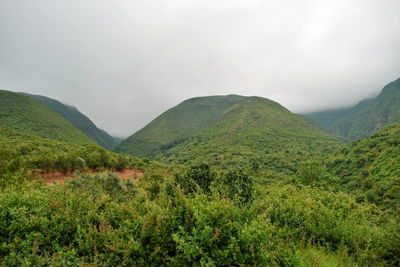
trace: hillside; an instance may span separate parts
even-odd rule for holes
[[[232,95],[226,96],[218,96],[200,97],[189,99],[168,110],[155,119],[142,129],[131,136],[124,141],[117,147],[115,151],[142,157],[152,157],[192,136],[197,135],[199,131],[210,125],[217,119],[230,107],[242,99],[242,96]]]
[[[92,140],[76,128],[68,121],[58,114],[36,100],[26,96],[17,93],[1,90],[0,91],[0,126],[8,127],[22,133],[30,134],[61,141],[69,142],[77,144],[85,144],[92,143]]]
[[[239,101],[230,105],[222,113],[219,109],[219,117],[215,116],[209,122],[207,127],[200,128],[196,134],[174,143],[165,143],[163,149],[159,151],[154,158],[161,161],[180,164],[202,162],[208,162],[213,165],[225,168],[236,166],[243,166],[250,167],[255,170],[268,170],[281,173],[290,174],[295,173],[299,161],[320,156],[330,151],[341,144],[338,141],[309,122],[306,118],[292,113],[277,103],[260,97],[241,97]],[[180,130],[176,123],[171,127],[163,115],[151,123],[164,126],[164,129]],[[184,114],[179,105],[173,109],[176,114]],[[203,110],[195,111],[196,117],[202,117]],[[137,138],[136,134],[120,145],[124,146],[130,140]],[[162,128],[159,128],[157,134],[162,137],[164,133]],[[199,98],[199,102],[207,99]],[[209,114],[208,109],[203,109]],[[222,100],[223,96],[218,98]]]
[[[30,97],[35,99],[45,105],[49,108],[55,112],[59,114],[67,120],[73,125],[81,131],[98,144],[108,149],[112,149],[118,144],[116,139],[111,136],[103,130],[98,128],[88,117],[83,114],[76,108],[72,106],[66,105],[54,99],[49,98],[44,96],[21,93],[22,94]]]
[[[373,99],[365,100],[361,102],[352,108],[335,110],[319,112],[305,115],[318,121],[330,129],[333,133],[338,134],[350,140],[356,140],[368,136],[372,134],[386,125],[396,122],[400,122],[400,79],[398,79],[385,86],[379,96]]]
[[[370,137],[354,142],[335,155],[329,161],[327,165],[329,171],[341,178],[341,189],[356,195],[360,198],[363,198],[380,205],[395,207],[400,210],[400,123],[396,123],[386,127]]]
[[[320,157],[340,146],[340,142],[308,122],[308,120],[298,115],[292,113],[277,103],[260,97],[248,97],[234,105],[210,127],[204,130],[198,135],[164,152],[158,159],[169,162],[186,163],[200,162],[204,161],[223,168],[229,168],[238,166],[249,167],[255,170],[267,170],[287,174],[296,173],[299,161]]]

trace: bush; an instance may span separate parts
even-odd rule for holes
[[[210,187],[212,182],[216,179],[216,172],[212,171],[210,165],[204,163],[200,163],[202,164],[194,165],[176,174],[175,175],[175,182],[182,187],[185,192],[189,193],[198,192],[202,192],[207,194],[211,193]]]
[[[254,189],[252,180],[247,173],[246,173],[241,169],[231,169],[228,173],[224,174],[222,180],[225,187],[226,187],[228,196],[233,200],[237,202],[242,204],[246,203],[250,203],[253,199],[253,193]]]

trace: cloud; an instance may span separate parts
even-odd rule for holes
[[[66,0],[62,1],[42,0],[31,1],[15,0],[0,1],[0,88],[46,95],[76,106],[100,127],[115,135],[127,136],[139,129],[162,112],[187,98],[204,95],[227,94],[257,95],[273,99],[295,112],[304,112],[352,105],[364,98],[376,94],[386,84],[400,75],[400,17],[398,13],[400,2],[396,0],[360,0],[348,1],[308,0],[304,1],[226,0],[169,0],[116,1],[96,0]]]

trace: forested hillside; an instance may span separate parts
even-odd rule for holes
[[[64,172],[89,169],[122,169],[134,166],[144,166],[144,163],[139,159],[110,152],[94,144],[80,145],[43,138],[39,136],[17,132],[14,130],[0,126],[0,177],[2,177],[0,185],[4,187],[23,181],[22,177],[29,174],[32,170],[51,171],[55,170]],[[8,178],[16,178],[13,180],[8,180]]]
[[[342,136],[350,140],[356,140],[368,136],[372,134],[386,125],[397,122],[400,122],[400,79],[398,79],[385,86],[379,96],[373,99],[365,100],[353,107],[346,109],[333,110],[307,114],[311,118],[316,120],[330,129],[334,133]]]
[[[329,171],[333,174],[341,178],[341,188],[357,196],[361,199],[366,199],[369,201],[381,206],[395,208],[400,212],[400,122],[387,127],[370,137],[354,142],[334,155],[329,161],[327,165]]]
[[[115,151],[142,157],[152,157],[184,141],[189,137],[197,135],[199,131],[209,126],[223,114],[230,107],[242,99],[242,96],[232,95],[220,96],[198,97],[189,99],[170,109],[165,112],[151,122],[145,127],[128,138],[117,147]]]
[[[162,147],[155,158],[163,162],[183,164],[206,162],[221,168],[229,168],[235,166],[251,167],[256,170],[265,170],[292,175],[296,171],[300,161],[307,158],[317,158],[322,156],[336,148],[341,146],[340,141],[334,138],[301,116],[292,113],[277,103],[260,97],[243,97],[238,102],[218,113],[219,117],[214,116],[208,125],[192,133],[192,136],[176,140]],[[165,120],[163,115],[155,120],[158,125],[162,125],[167,129],[173,129],[178,133],[177,122],[181,123],[180,118]],[[209,108],[203,107],[195,112],[197,117],[203,117],[203,113],[210,114]],[[179,105],[172,110],[179,114],[186,114]],[[122,149],[132,138],[136,138],[136,134],[121,144]],[[154,133],[162,136],[163,131],[160,129]],[[143,129],[150,128],[151,124]],[[229,101],[231,96],[226,96]],[[221,101],[224,97],[218,97]],[[209,100],[206,98],[201,101]]]
[[[22,133],[31,134],[60,141],[70,142],[77,144],[87,144],[94,142],[60,115],[50,109],[41,103],[29,97],[8,91],[0,90],[0,126],[8,127]]]
[[[103,130],[98,128],[88,117],[83,114],[76,108],[72,106],[66,105],[54,99],[43,96],[24,93],[20,93],[35,99],[45,105],[49,108],[55,112],[59,114],[67,120],[73,125],[81,131],[98,144],[108,149],[112,149],[118,144],[116,139],[112,137]]]

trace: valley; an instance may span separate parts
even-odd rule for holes
[[[121,142],[96,126],[90,119],[75,108],[48,97],[1,90],[0,96],[0,266],[7,266],[246,266],[399,266],[400,242],[400,79],[385,86],[377,98],[364,101],[354,107],[302,115],[294,114],[278,103],[265,98],[234,95],[197,97],[188,99],[161,114],[147,125]]]

